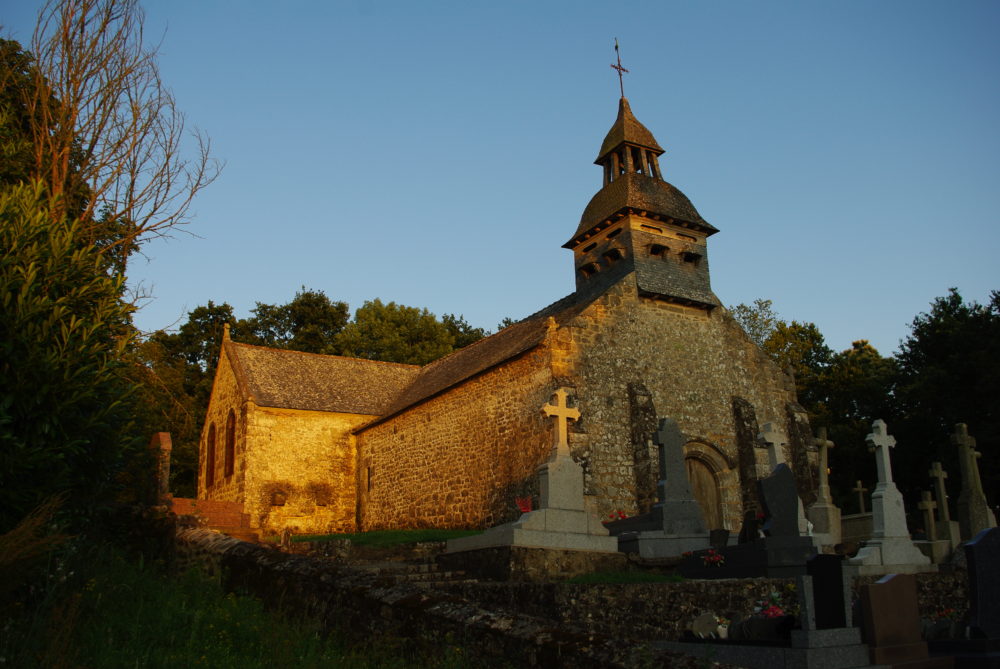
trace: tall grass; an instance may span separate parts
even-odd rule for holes
[[[256,598],[223,593],[217,582],[195,571],[169,578],[151,566],[134,563],[117,550],[106,548],[68,551],[48,565],[53,574],[46,592],[23,590],[25,597],[0,611],[0,667],[52,667],[149,668],[202,667],[242,669],[296,667],[342,667],[364,669],[379,667],[471,667],[463,650],[459,645],[425,646],[414,654],[414,646],[385,638],[361,645],[347,643],[345,636],[323,634],[315,622],[290,620],[264,608]]]

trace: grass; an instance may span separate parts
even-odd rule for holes
[[[418,543],[423,542],[438,542],[481,533],[481,530],[456,530],[434,529],[422,529],[420,530],[385,530],[351,534],[301,535],[292,537],[292,542],[322,542],[338,540],[349,540],[354,544],[359,546],[384,547]]]
[[[25,587],[17,591],[21,597],[0,608],[0,667],[69,667],[148,668],[201,667],[247,669],[278,667],[341,667],[363,669],[387,667],[472,667],[461,645],[405,644],[401,641],[380,637],[366,645],[349,644],[340,634],[325,635],[315,621],[289,619],[265,609],[256,598],[224,593],[215,581],[194,570],[178,577],[168,577],[155,568],[128,560],[118,551],[105,547],[81,553],[64,550],[61,558],[49,560],[48,588]]]
[[[684,580],[679,574],[664,574],[636,571],[605,571],[580,575],[570,578],[565,582],[576,584],[616,584],[639,583],[663,583],[680,582]]]

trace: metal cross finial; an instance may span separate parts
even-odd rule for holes
[[[611,64],[611,68],[617,70],[620,82],[621,97],[624,98],[623,83],[623,73],[629,73],[628,69],[624,68],[621,64],[618,40],[615,37],[615,48],[617,60],[617,64]]]

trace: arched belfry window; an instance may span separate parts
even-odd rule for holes
[[[224,476],[228,478],[233,475],[235,459],[235,441],[236,421],[235,414],[231,408],[228,415],[226,429],[224,467]]]
[[[213,486],[215,477],[216,439],[216,429],[213,422],[209,427],[208,433],[206,438],[205,461],[205,484],[206,488]]]

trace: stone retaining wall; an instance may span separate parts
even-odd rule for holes
[[[317,618],[330,628],[345,628],[364,638],[385,634],[432,643],[460,643],[479,656],[503,658],[518,666],[575,667],[630,667],[643,660],[654,666],[696,667],[702,661],[648,650],[648,642],[678,639],[690,620],[705,611],[736,619],[749,615],[757,602],[778,591],[783,608],[795,607],[794,579],[729,579],[640,584],[502,583],[451,583],[428,587],[394,581],[332,559],[297,556],[243,542],[202,528],[178,531],[176,557],[179,567],[198,565],[218,577],[227,589],[247,592],[294,613]],[[967,609],[967,581],[963,569],[948,574],[917,574],[920,615],[928,619],[946,608],[960,615]],[[856,588],[876,578],[863,578],[854,583]]]

